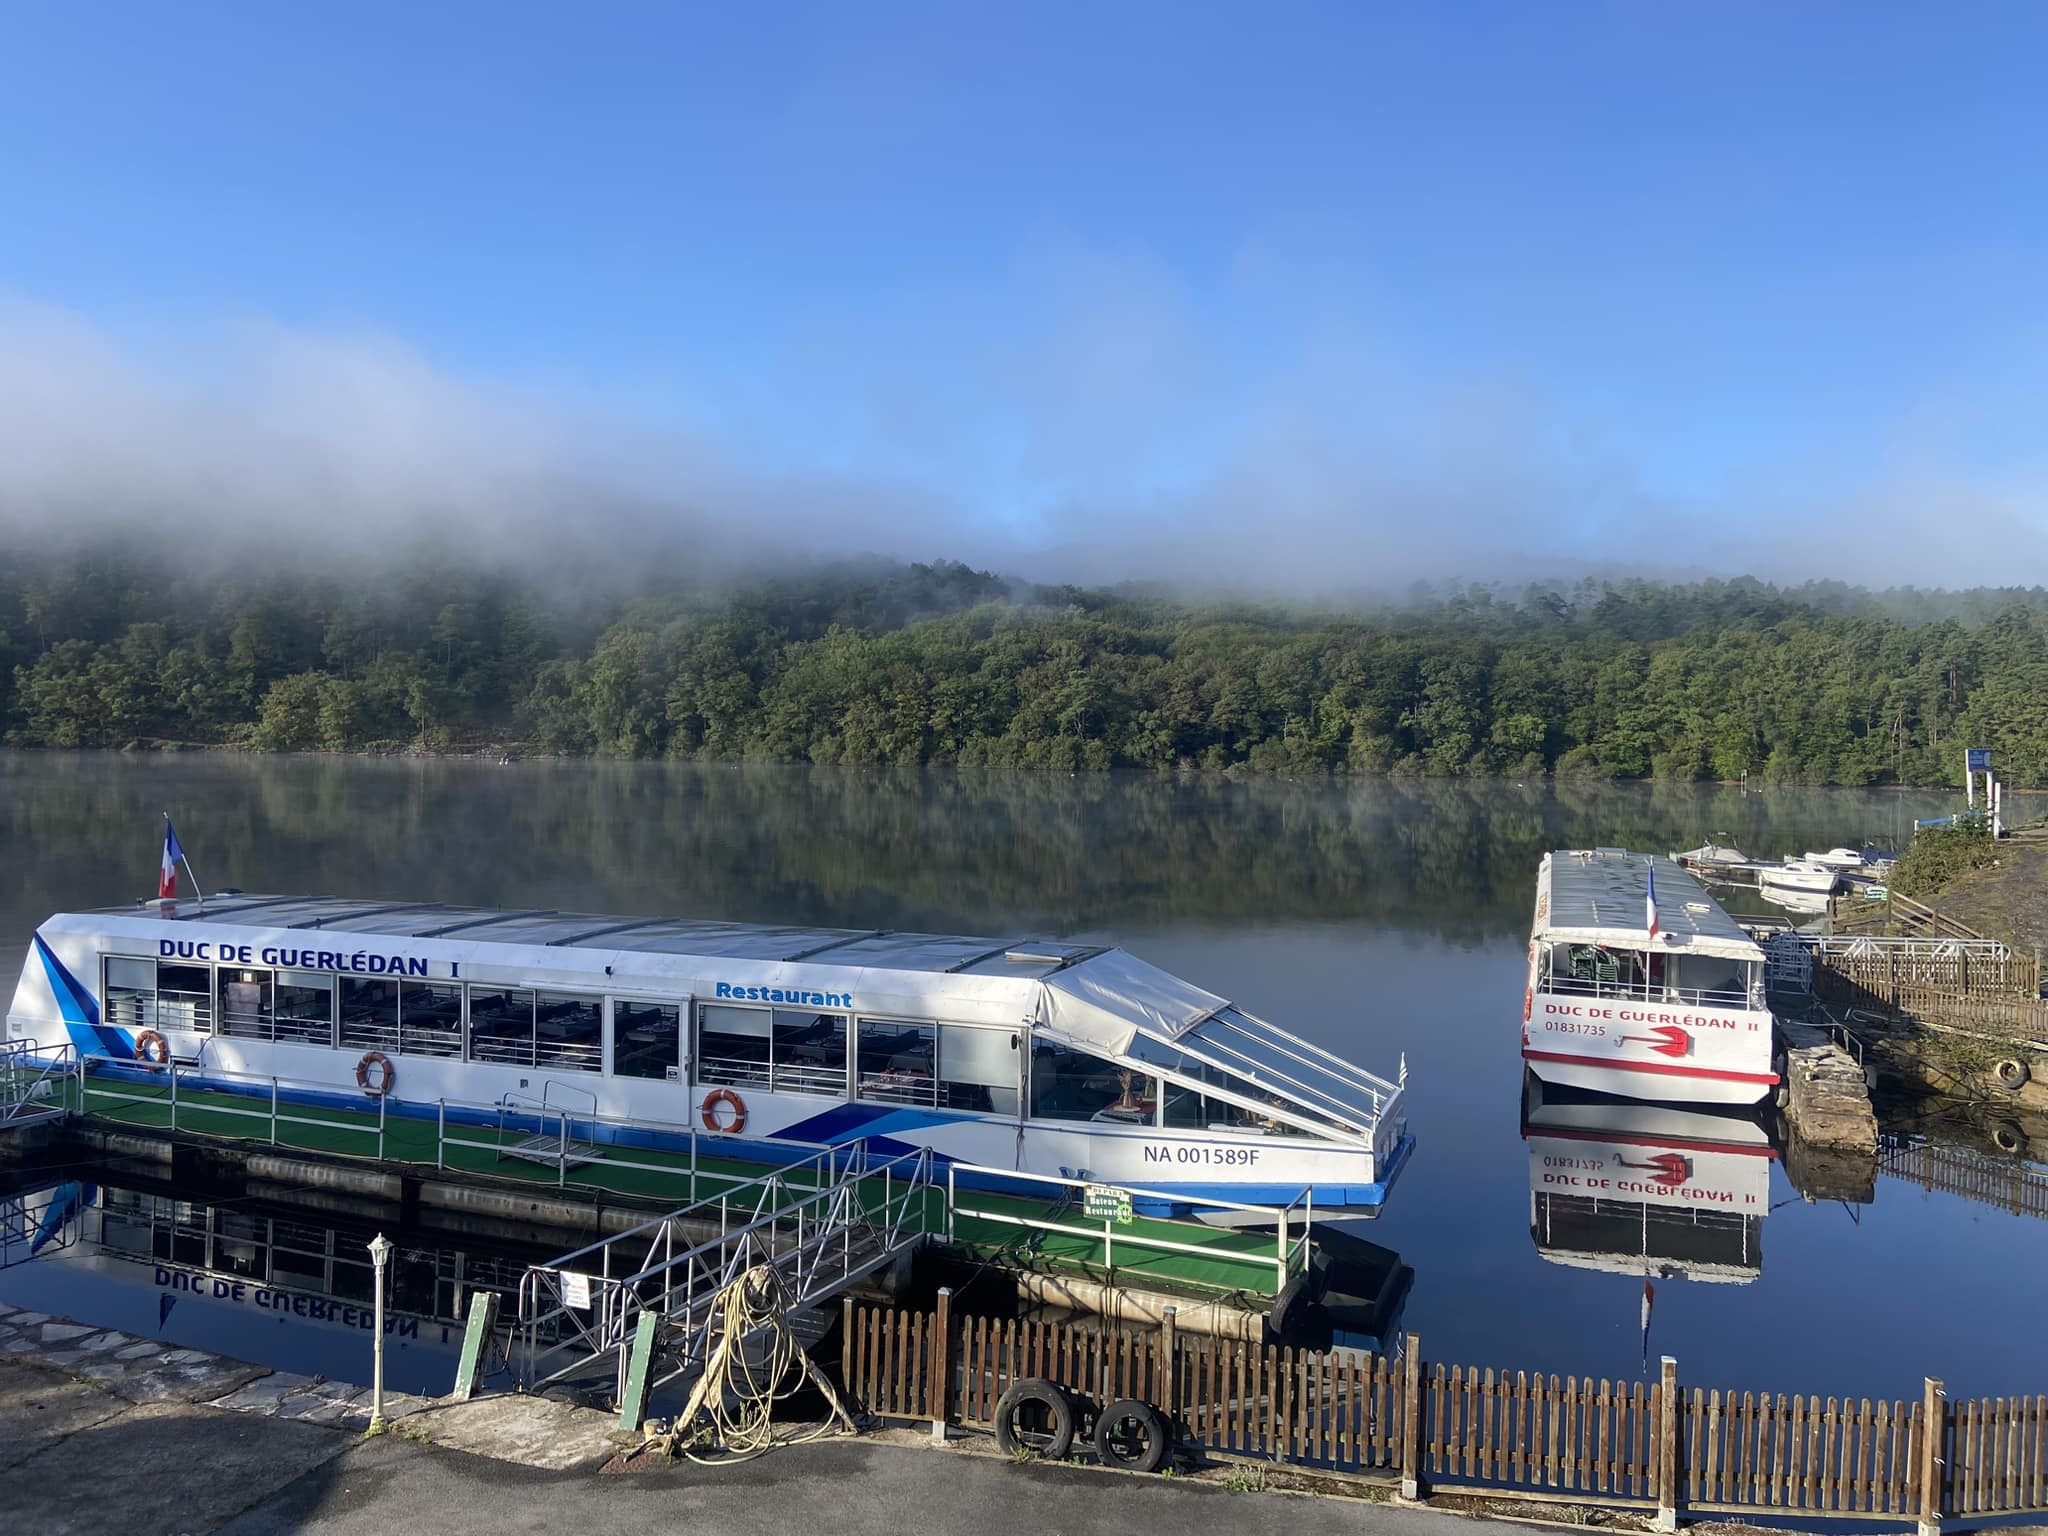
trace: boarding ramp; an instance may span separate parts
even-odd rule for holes
[[[66,1116],[73,1110],[71,1088],[78,1075],[78,1064],[72,1045],[44,1046],[31,1039],[0,1042],[0,1132]]]
[[[772,1271],[791,1312],[818,1307],[920,1243],[934,1226],[932,1156],[928,1149],[876,1156],[863,1144],[825,1151],[528,1270],[520,1285],[517,1329],[521,1384],[529,1391],[564,1385],[592,1386],[609,1371],[620,1403],[645,1395],[701,1366],[716,1340],[721,1295],[757,1267]]]

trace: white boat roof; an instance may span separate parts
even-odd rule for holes
[[[1660,934],[1656,948],[1761,962],[1764,953],[1751,936],[1719,905],[1700,880],[1668,857],[1605,848],[1588,850],[1560,850],[1546,854],[1539,869],[1533,939],[1648,948],[1647,907],[1650,871],[1654,865]]]
[[[639,917],[533,909],[498,909],[433,903],[233,892],[57,915],[44,926],[82,924],[117,931],[133,922],[230,927],[280,934],[371,936],[469,952],[477,961],[532,965],[551,958],[564,970],[583,968],[572,955],[593,955],[648,974],[705,979],[729,976],[760,985],[798,985],[900,1000],[1013,999],[1059,1035],[1123,1055],[1141,1025],[1172,1040],[1230,1006],[1231,1002],[1117,948],[1066,941],[725,922],[685,917]]]

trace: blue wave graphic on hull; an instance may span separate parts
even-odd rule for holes
[[[91,992],[74,977],[38,933],[33,940],[35,950],[42,963],[72,1044],[82,1054],[99,1054],[128,1060],[135,1056],[133,1044],[126,1031],[101,1024],[98,1005]]]

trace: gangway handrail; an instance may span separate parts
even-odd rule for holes
[[[518,1326],[525,1338],[525,1384],[530,1390],[580,1373],[615,1351],[622,1381],[629,1345],[643,1313],[681,1330],[685,1341],[672,1369],[650,1386],[681,1373],[706,1351],[716,1320],[715,1298],[750,1268],[763,1263],[779,1272],[792,1303],[813,1306],[928,1234],[928,1222],[909,1220],[932,1186],[933,1155],[928,1147],[906,1151],[876,1164],[863,1145],[823,1151],[795,1165],[528,1269],[518,1289]],[[683,1222],[714,1218],[715,1235],[675,1251],[677,1229]],[[629,1274],[614,1275],[613,1251],[644,1253]],[[566,1280],[573,1280],[586,1300],[572,1305]],[[575,1269],[596,1255],[598,1274]],[[878,1203],[867,1199],[878,1179],[882,1186]],[[786,1177],[810,1171],[818,1182]]]

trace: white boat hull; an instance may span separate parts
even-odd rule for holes
[[[1834,869],[1801,870],[1778,867],[1767,867],[1759,872],[1759,887],[1766,891],[1776,890],[1823,896],[1831,894],[1839,883],[1840,875]]]
[[[1767,1009],[1713,1009],[1677,1004],[1533,991],[1523,1033],[1523,1056],[1530,1069],[1544,1082],[1626,1098],[1664,1103],[1751,1104],[1769,1095],[1779,1080],[1772,1069],[1773,1021]]]
[[[1669,1077],[1649,1076],[1637,1070],[1589,1061],[1543,1061],[1530,1058],[1527,1065],[1545,1082],[1614,1096],[1656,1102],[1705,1103],[1738,1106],[1756,1103],[1773,1089],[1776,1079],[1754,1083],[1732,1080],[1710,1079],[1677,1080]]]

